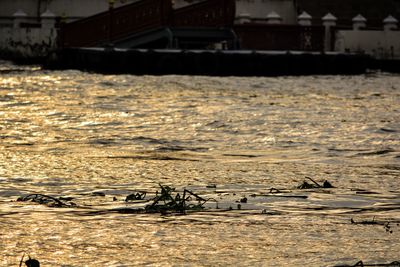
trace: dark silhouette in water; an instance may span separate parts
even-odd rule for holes
[[[40,264],[38,260],[34,259],[33,259],[29,256],[28,255],[28,260],[24,262],[27,267],[40,267]],[[24,254],[21,259],[19,266],[20,267],[22,266],[22,263],[25,256],[25,254]]]

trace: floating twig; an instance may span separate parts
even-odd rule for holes
[[[377,266],[384,267],[393,267],[400,266],[400,261],[394,261],[390,263],[385,263],[367,264],[365,263],[361,260],[356,263],[357,264],[351,265],[335,265],[335,267],[359,267],[370,266],[374,266],[379,267]]]
[[[27,260],[24,262],[26,266],[27,267],[40,267],[40,264],[38,260],[34,259],[32,259],[28,254],[28,260]],[[22,265],[25,255],[25,253],[24,253],[20,261],[19,267],[22,267]]]
[[[175,189],[168,186],[163,186],[159,184],[161,191],[153,200],[153,203],[146,206],[145,209],[146,213],[150,213],[159,212],[162,214],[166,214],[170,212],[175,212],[185,214],[187,210],[200,210],[204,209],[204,205],[208,200],[203,198],[189,190],[185,189],[184,190],[181,196],[178,192],[174,197],[173,193]],[[198,204],[189,203],[194,197]]]
[[[310,177],[305,177],[305,178],[310,180],[311,182],[312,180],[312,184],[308,183],[307,181],[303,181],[303,183],[296,187],[299,189],[306,189],[323,188],[334,188],[334,187],[329,181],[325,180],[322,185],[317,182]]]
[[[29,201],[34,202],[40,204],[44,204],[50,207],[74,207],[78,206],[75,203],[71,202],[65,202],[60,199],[47,195],[41,194],[30,194],[25,196],[17,198],[17,201],[22,201],[24,202]]]
[[[383,225],[384,228],[386,232],[392,234],[393,232],[392,228],[391,223],[390,221],[375,221],[375,217],[373,217],[372,221],[361,221],[357,222],[353,220],[353,218],[350,219],[350,220],[352,224],[369,225]],[[397,226],[399,226],[399,223],[397,223]]]
[[[136,192],[131,194],[126,197],[125,202],[127,202],[137,200],[143,200],[145,197],[146,196],[146,192]]]

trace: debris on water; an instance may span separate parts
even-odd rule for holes
[[[353,220],[353,218],[350,219],[351,223],[353,224],[357,224],[370,225],[383,224],[378,222],[379,221],[375,221],[375,217],[373,217],[372,221],[361,221],[357,222]]]
[[[146,196],[146,192],[136,192],[131,194],[126,197],[125,202],[133,201],[138,200],[144,200],[145,196]]]
[[[353,220],[353,218],[350,219],[350,221],[352,224],[367,225],[382,225],[384,228],[386,232],[391,234],[393,233],[392,226],[390,221],[375,221],[375,217],[374,216],[372,220],[362,221],[357,222]],[[399,225],[398,223],[397,226]]]
[[[24,253],[20,261],[19,267],[21,267],[23,262],[25,263],[26,267],[40,267],[40,262],[38,260],[31,258],[28,254],[28,260],[24,261],[26,262],[23,261],[25,256],[25,255]]]
[[[198,211],[204,209],[204,205],[208,200],[205,199],[196,194],[191,191],[186,189],[182,192],[182,196],[178,193],[174,194],[175,189],[168,186],[163,186],[159,184],[161,191],[160,193],[157,192],[156,196],[153,200],[153,203],[145,206],[146,213],[159,213],[163,214],[174,213],[179,213],[184,214],[188,211]],[[193,201],[197,201],[194,205]]]
[[[209,184],[211,185],[207,185],[206,188],[216,188],[217,187],[216,184]]]
[[[393,267],[400,266],[400,261],[394,261],[390,263],[377,263],[369,264],[365,263],[361,260],[356,263],[357,264],[351,265],[335,265],[335,267],[356,267],[373,266],[391,267]]]
[[[329,181],[325,180],[323,183],[323,186],[321,187],[326,188],[334,188],[334,187]]]
[[[244,197],[240,199],[240,203],[247,203],[247,199],[248,198]]]
[[[69,201],[61,200],[59,197],[58,199],[54,197],[42,194],[30,194],[25,196],[17,198],[17,201],[22,202],[27,202],[29,201],[37,203],[46,205],[50,207],[74,207],[78,206],[74,203]]]
[[[59,200],[64,201],[71,201],[75,198],[73,197],[65,197],[61,196],[60,198],[59,196]]]
[[[391,230],[390,222],[388,222],[384,224],[385,231],[391,234],[393,233],[393,230]]]
[[[104,197],[106,195],[104,194],[106,193],[102,192],[98,191],[100,192],[92,192],[91,195],[94,196],[100,196]]]
[[[281,193],[281,191],[280,190],[275,188],[271,188],[269,192],[272,193]]]
[[[309,177],[304,177],[308,179],[313,182],[312,183],[306,182],[308,181],[303,181],[303,183],[296,187],[299,189],[307,189],[324,188],[334,188],[334,187],[329,181],[325,180],[322,185],[317,182],[311,178]]]

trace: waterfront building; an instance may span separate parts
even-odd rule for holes
[[[127,37],[131,39],[120,42],[121,48],[227,49],[268,50],[335,51],[346,53],[351,52],[368,54],[378,58],[400,58],[400,32],[397,27],[400,17],[400,0],[382,0],[378,2],[374,0],[229,0],[229,11],[223,3],[216,12],[213,6],[217,0],[99,0],[0,0],[0,56],[11,51],[25,57],[38,56],[42,57],[59,46],[119,46],[115,42]],[[85,18],[92,23],[81,24],[70,31],[64,37],[69,38],[69,43],[63,40],[63,23],[78,21]],[[162,28],[150,36],[156,42],[140,43],[133,39],[144,32]],[[116,9],[125,11],[114,13],[110,11],[101,19],[94,22],[90,17],[96,14]],[[171,21],[172,14],[179,10],[191,8],[190,15],[185,11]],[[165,7],[162,12],[163,18],[155,10],[157,4]],[[211,23],[218,15],[222,19],[216,24]],[[202,32],[198,30],[202,27],[215,28]],[[184,36],[188,40],[179,42],[179,35]],[[198,10],[203,3],[207,3],[206,9]],[[171,33],[174,27],[184,31]],[[82,40],[88,37],[92,38],[89,43]],[[150,40],[147,35],[141,39]]]

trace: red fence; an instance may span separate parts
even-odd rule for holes
[[[209,27],[231,27],[235,18],[235,1],[225,0],[210,0],[191,5],[190,5],[174,11],[172,21],[172,26],[185,27],[194,27],[198,26]]]
[[[171,0],[143,0],[114,9],[74,22],[63,25],[60,32],[60,46],[65,47],[81,47],[94,46],[107,43],[120,38],[146,30],[152,29],[164,26],[216,27],[227,26],[232,26],[235,15],[235,0],[209,0],[188,6],[180,9],[174,10],[172,8]]]
[[[169,0],[144,0],[104,12],[87,18],[63,25],[60,32],[60,45],[64,47],[77,47],[94,46],[98,44],[105,43],[127,35],[134,32],[139,32],[145,30],[162,26],[166,24],[169,20],[172,8]]]
[[[324,43],[324,27],[320,26],[308,26],[308,27],[297,25],[277,25],[255,24],[244,24],[242,25],[235,25],[234,29],[239,39],[241,49],[262,50],[291,50],[314,51],[322,51]]]
[[[171,5],[171,1],[161,0],[146,0],[144,1],[140,1],[130,5],[116,9],[111,12],[112,18],[111,20],[112,24],[112,34],[111,39],[117,39],[133,33],[162,26],[167,25],[169,21],[172,8]]]

